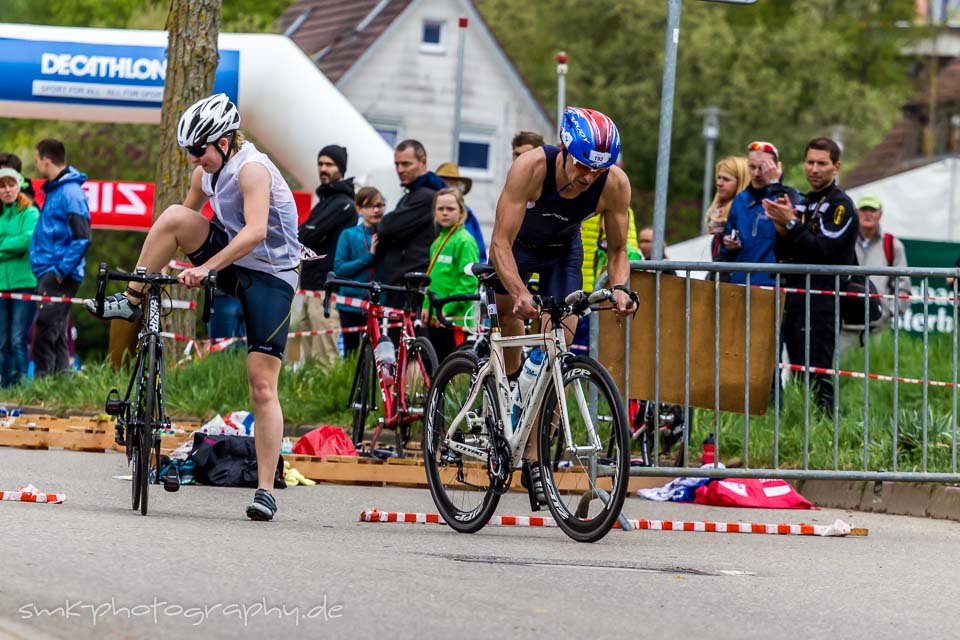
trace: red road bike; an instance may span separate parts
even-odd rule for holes
[[[438,367],[436,352],[428,339],[415,335],[422,301],[431,279],[425,273],[413,272],[404,275],[404,286],[387,285],[376,282],[360,282],[338,279],[331,273],[325,283],[325,314],[329,315],[332,290],[342,286],[364,289],[370,292],[370,301],[362,304],[366,318],[366,327],[362,337],[348,405],[353,411],[353,440],[361,454],[379,457],[389,456],[391,452],[377,449],[377,442],[383,429],[393,430],[395,435],[395,454],[400,458],[408,454],[408,445],[421,443],[424,410],[433,375]],[[390,309],[380,304],[380,294],[386,292],[404,293],[403,310]],[[394,346],[388,334],[388,327],[399,325],[399,344]],[[374,430],[367,451],[363,445],[367,429],[372,426]],[[380,404],[374,391],[378,387],[380,391]]]

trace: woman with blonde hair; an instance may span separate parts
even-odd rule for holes
[[[715,166],[716,180],[716,195],[705,213],[705,222],[707,230],[713,237],[711,244],[711,257],[716,260],[721,244],[722,237],[729,212],[730,206],[735,196],[747,188],[750,183],[750,177],[747,159],[739,156],[730,156],[720,160]]]
[[[13,167],[0,168],[0,291],[11,293],[35,293],[37,282],[30,265],[30,249],[32,236],[39,217],[39,211],[21,190],[23,178]],[[27,372],[28,360],[28,335],[34,318],[36,303],[31,301],[0,298],[0,377],[0,383],[4,388],[18,383]]]

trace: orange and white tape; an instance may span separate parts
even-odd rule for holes
[[[632,519],[628,520],[634,530],[754,534],[841,537],[850,535],[861,536],[867,535],[867,530],[853,527],[841,520],[836,520],[832,525],[741,523],[730,523],[706,521],[683,521]],[[413,513],[380,511],[376,509],[369,509],[361,512],[359,521],[371,523],[446,524],[441,516],[435,513]],[[492,516],[487,525],[492,526],[543,527],[557,527],[556,522],[550,517],[504,515],[506,516]],[[620,528],[618,523],[613,528]]]

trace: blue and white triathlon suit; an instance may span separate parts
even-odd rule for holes
[[[214,189],[212,174],[203,173],[201,187],[211,204],[215,217],[211,222],[208,236],[202,247],[188,256],[193,265],[200,265],[227,246],[245,225],[243,196],[238,177],[242,167],[255,161],[268,169],[271,179],[267,236],[252,251],[218,273],[218,288],[240,301],[247,334],[248,352],[263,353],[282,358],[290,325],[291,305],[299,280],[300,248],[298,237],[298,215],[292,192],[275,165],[267,155],[257,150],[253,143],[246,141],[235,155],[231,157],[221,171]]]

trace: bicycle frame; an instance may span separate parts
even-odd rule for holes
[[[367,312],[366,339],[375,347],[380,337],[387,333],[387,325],[390,320],[401,320],[400,343],[397,347],[397,375],[392,385],[386,385],[377,368],[377,378],[384,406],[384,427],[397,427],[402,415],[404,423],[412,422],[420,418],[422,414],[414,415],[408,408],[402,391],[407,376],[407,354],[409,346],[416,338],[414,323],[416,312],[403,312],[389,311],[381,305],[371,304]],[[377,367],[375,361],[372,366]]]
[[[492,376],[497,390],[495,401],[498,405],[503,423],[501,427],[512,452],[513,469],[520,468],[527,442],[539,416],[540,408],[551,383],[556,391],[566,451],[577,456],[594,455],[602,450],[592,413],[579,383],[575,385],[574,392],[577,404],[585,417],[590,445],[582,447],[574,447],[561,371],[558,365],[568,353],[563,326],[557,324],[550,332],[516,337],[502,337],[495,305],[492,300],[492,292],[486,297],[491,325],[490,342],[491,356],[479,369],[463,407],[452,421],[445,438],[447,446],[454,451],[487,462],[488,458],[487,451],[454,440],[452,436],[469,413],[469,408],[482,390],[483,382],[488,376]],[[512,406],[511,396],[504,366],[503,350],[507,348],[521,348],[526,346],[543,348],[545,352],[544,361],[534,385],[530,401],[525,403],[518,424],[514,427],[509,417]]]

